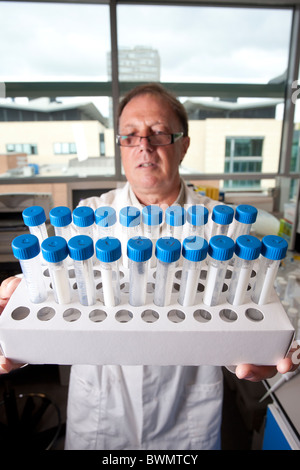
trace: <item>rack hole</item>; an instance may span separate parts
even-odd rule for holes
[[[159,319],[159,314],[155,311],[151,309],[146,309],[148,310],[143,311],[141,315],[141,317],[145,322],[149,323],[153,323]]]
[[[155,284],[150,282],[148,282],[147,285],[147,293],[153,293],[155,289]]]
[[[230,309],[222,309],[219,314],[221,319],[228,322],[232,322],[236,321],[238,317],[235,311],[234,311]]]
[[[169,311],[167,317],[168,315],[169,320],[173,322],[174,323],[179,323],[185,320],[185,315],[182,311],[177,309],[174,309]]]
[[[264,317],[261,311],[257,309],[253,308],[248,308],[245,313],[246,317],[250,320],[256,322],[262,321]]]
[[[202,323],[210,321],[212,317],[210,312],[204,309],[199,309],[195,311],[193,315],[195,319],[195,320]]]
[[[104,310],[98,309],[94,309],[96,310],[92,310],[89,315],[90,320],[94,322],[101,322],[105,320],[107,316],[106,312]]]
[[[81,314],[80,310],[79,310],[75,308],[70,308],[66,310],[65,310],[63,314],[63,317],[66,321],[71,322],[78,320],[80,318]]]
[[[29,314],[30,313],[30,309],[28,307],[22,306],[20,306],[18,307],[12,311],[11,316],[13,319],[18,321],[21,320],[25,319]]]
[[[125,293],[129,293],[129,282],[125,282],[121,284],[120,289]]]
[[[120,310],[115,314],[115,319],[121,323],[126,323],[130,321],[133,317],[133,315],[131,311],[124,309]]]
[[[55,312],[54,308],[48,306],[41,308],[37,313],[37,318],[42,321],[47,321],[51,320],[54,316],[56,312]]]
[[[197,291],[199,292],[203,292],[204,290],[204,285],[202,283],[198,283]]]
[[[182,270],[180,270],[175,273],[175,278],[179,280],[181,279],[182,274]]]

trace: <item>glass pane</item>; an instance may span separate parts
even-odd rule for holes
[[[276,173],[278,168],[281,142],[282,124],[282,100],[262,99],[239,99],[230,102],[216,98],[181,98],[189,116],[189,133],[191,141],[188,151],[181,165],[181,174],[210,174],[227,172],[254,172],[269,173]],[[264,183],[268,188],[268,183],[266,179]],[[245,187],[245,181],[240,183]]]
[[[292,142],[291,157],[290,172],[300,172],[300,87],[299,89],[300,83],[300,69],[299,71],[299,78],[297,82],[292,84],[295,89],[292,95],[292,99],[295,105],[294,124],[293,140]]]
[[[128,81],[145,80],[159,80],[167,82],[256,83],[266,83],[285,74],[288,63],[288,54],[292,14],[291,9],[214,7],[196,6],[117,5],[118,19],[119,69],[120,80]]]
[[[47,98],[30,100],[26,98],[4,99],[0,100],[0,108],[2,115],[0,122],[0,178],[13,179],[36,176],[41,177],[61,177],[110,176],[115,174],[114,149],[114,130],[109,124],[110,97],[83,97],[69,98],[59,97],[54,101]],[[19,118],[13,121],[5,119],[10,111],[14,111]],[[25,113],[26,119],[22,120]]]
[[[108,5],[74,4],[53,3],[7,2],[0,2],[0,15],[3,20],[0,29],[0,75],[2,81],[40,81],[63,80],[67,81],[86,80],[107,80],[107,54],[110,50],[110,32],[109,9]]]

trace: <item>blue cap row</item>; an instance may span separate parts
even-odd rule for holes
[[[87,227],[95,223],[103,227],[113,226],[116,222],[116,210],[110,206],[104,206],[94,210],[87,206],[80,206],[74,209],[72,214],[68,207],[64,206],[59,206],[52,209],[49,214],[51,225],[58,227],[68,226],[73,220],[74,224],[80,227]],[[167,224],[173,226],[179,226],[184,225],[186,221],[195,226],[204,225],[207,223],[209,214],[207,208],[201,205],[193,205],[186,209],[178,205],[174,205],[167,208],[165,214],[165,219]],[[141,214],[139,209],[133,206],[127,206],[121,209],[119,215],[119,220],[122,225],[127,227],[139,225],[142,217],[142,221],[148,225],[158,225],[162,223],[163,217],[163,211],[159,206],[155,205],[144,206]],[[251,224],[255,222],[257,215],[257,209],[253,206],[241,204],[236,209],[235,214],[232,207],[221,204],[214,207],[212,213],[212,220],[216,223],[224,225],[229,225],[232,221],[234,216],[237,221],[247,224]],[[30,226],[40,225],[46,221],[46,216],[43,207],[39,206],[32,206],[25,209],[22,214],[25,225]]]
[[[287,241],[281,237],[273,235],[264,236],[261,242],[255,237],[250,235],[242,235],[237,238],[236,243],[229,237],[222,235],[216,235],[210,239],[208,244],[203,237],[192,236],[185,238],[181,246],[180,241],[172,237],[162,237],[157,240],[155,247],[155,254],[158,259],[164,262],[178,261],[182,250],[182,257],[192,261],[201,261],[206,257],[207,253],[216,260],[230,260],[234,253],[240,258],[247,260],[256,260],[260,254],[271,260],[282,260],[286,255],[288,245]],[[69,255],[74,260],[86,260],[94,255],[94,243],[91,237],[84,235],[78,235],[71,238],[68,243],[64,238],[57,236],[49,237],[42,242],[41,247],[43,256],[47,262],[60,262]],[[32,234],[24,234],[15,238],[12,243],[13,255],[20,260],[31,259],[39,254],[40,248],[38,238]],[[98,240],[95,245],[96,254],[99,259],[106,262],[115,261],[121,257],[121,243],[116,237],[106,237]],[[153,245],[151,240],[145,237],[137,236],[130,239],[127,245],[127,254],[129,258],[138,261],[147,261],[152,255]]]

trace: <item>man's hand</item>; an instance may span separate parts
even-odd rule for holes
[[[13,293],[19,284],[22,279],[15,277],[9,277],[2,282],[0,286],[0,314],[2,313],[10,298]],[[12,370],[19,368],[23,366],[23,364],[18,364],[14,363],[8,359],[3,356],[0,350],[0,374],[8,373]]]
[[[299,366],[300,360],[300,346],[298,342],[294,341],[290,350],[287,357],[279,361],[278,366],[257,366],[249,364],[242,364],[237,366],[235,372],[237,377],[241,379],[245,379],[254,382],[256,382],[270,378],[277,374],[278,372],[282,374],[296,370]]]

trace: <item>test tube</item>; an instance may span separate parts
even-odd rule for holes
[[[40,246],[37,236],[30,234],[24,234],[15,238],[12,242],[12,248],[14,256],[19,260],[20,266],[23,273],[30,301],[33,303],[41,303],[45,301],[47,297],[47,290],[43,275],[43,269],[41,261]]]
[[[141,215],[140,210],[133,206],[126,206],[121,209],[119,213],[119,221],[121,225],[121,234],[122,258],[123,266],[128,269],[127,245],[129,239],[139,234]]]
[[[92,258],[94,254],[94,246],[92,238],[86,235],[76,235],[69,240],[68,245],[70,257],[73,259],[76,280],[80,303],[85,306],[89,306],[95,304],[96,300],[96,292],[93,273],[93,265]]]
[[[208,249],[209,258],[208,261],[208,268],[205,288],[204,290],[203,303],[209,306],[218,305],[224,282],[226,272],[229,260],[233,257],[234,249],[235,244],[233,240],[225,235],[216,235],[211,238],[209,242]]]
[[[260,240],[253,236],[249,235],[241,235],[236,239],[235,252],[236,257],[228,294],[227,299],[230,304],[235,305],[240,305],[244,303],[245,296],[247,292],[252,271],[255,260],[259,257],[261,249],[261,244]]]
[[[73,211],[72,215],[75,228],[78,235],[85,235],[90,237],[94,240],[94,233],[93,233],[95,218],[94,211],[91,207],[87,206],[77,206]]]
[[[271,294],[280,263],[281,261],[286,255],[288,244],[286,240],[279,236],[273,235],[265,235],[262,240],[261,255],[259,259],[258,273],[251,297],[253,302],[259,305],[263,305],[269,302]]]
[[[100,261],[100,266],[102,282],[104,305],[110,307],[118,305],[121,301],[120,284],[119,261],[121,257],[121,244],[118,238],[112,237],[104,237],[99,239],[98,239],[95,246],[97,259]]]
[[[290,302],[288,303],[293,304],[294,300],[294,297],[297,290],[297,279],[296,275],[292,274],[289,274],[288,277],[287,283],[284,295],[284,300]]]
[[[58,304],[67,304],[71,302],[71,294],[70,283],[68,275],[68,270],[66,261],[69,255],[67,242],[64,238],[55,235],[48,238],[42,242],[41,248],[42,254],[48,266],[51,282],[55,300]]]
[[[38,239],[41,246],[42,241],[48,237],[47,229],[45,224],[46,220],[46,216],[43,207],[39,206],[32,206],[23,210],[22,214],[24,223],[29,229],[30,233],[35,235]]]
[[[176,262],[179,260],[181,252],[181,244],[179,240],[173,237],[162,237],[157,240],[155,248],[155,253],[157,260],[157,264],[154,295],[154,304],[158,306],[166,306],[170,304],[173,285],[176,267]]]
[[[72,219],[72,215],[71,210],[67,207],[63,206],[59,206],[52,209],[49,214],[51,224],[54,228],[55,235],[62,237],[68,242],[72,235],[71,227]]]
[[[214,206],[212,213],[212,219],[213,225],[212,223],[211,237],[218,235],[223,235],[227,236],[230,224],[232,223],[234,212],[233,208],[229,206],[219,204],[221,205]]]
[[[114,235],[114,229],[116,222],[116,212],[114,208],[110,206],[103,206],[95,209],[95,222],[97,234],[97,238],[110,237]]]
[[[242,235],[246,235],[250,234],[251,229],[252,225],[256,220],[258,212],[256,208],[250,205],[245,204],[241,204],[236,207],[235,214],[232,226],[230,232],[230,237],[235,240]]]
[[[186,224],[186,232],[185,230],[186,237],[193,236],[198,236],[204,238],[204,228],[208,221],[209,212],[207,208],[202,205],[199,204],[188,207],[187,211]]]
[[[166,232],[167,236],[172,237],[177,239],[181,242],[183,234],[183,227],[186,221],[186,212],[185,208],[179,205],[172,205],[166,209],[165,214],[165,221],[167,226],[167,230]]]
[[[163,211],[159,206],[155,205],[149,205],[144,207],[142,211],[143,231],[144,236],[152,240],[153,246],[153,251],[152,256],[150,262],[150,267],[156,267],[156,258],[154,252],[156,242],[160,235],[160,228],[163,218]]]
[[[127,254],[129,261],[129,303],[133,306],[143,306],[146,302],[147,286],[149,261],[152,255],[152,242],[148,237],[138,236],[128,240],[127,249]]]
[[[178,302],[183,306],[187,306],[194,305],[196,296],[201,269],[201,262],[206,258],[208,249],[208,243],[203,237],[195,236],[191,236],[184,239],[182,246],[182,255],[184,259],[182,269],[181,282]]]

